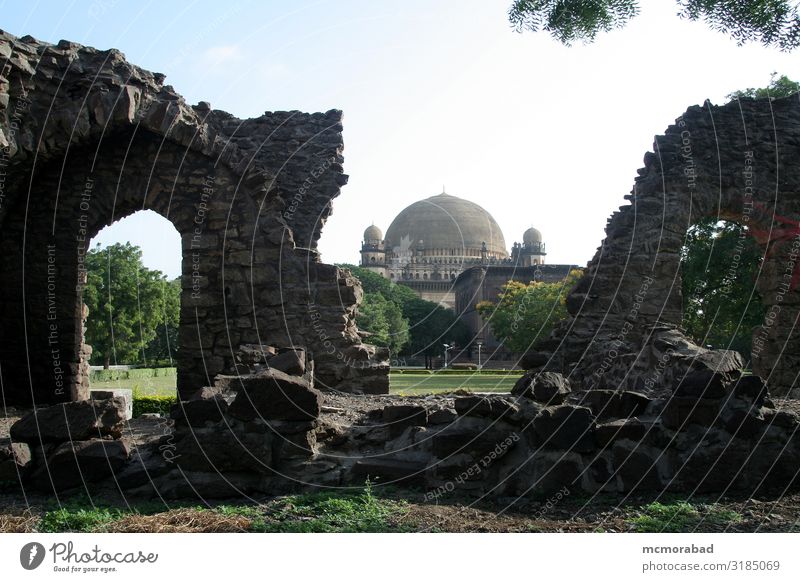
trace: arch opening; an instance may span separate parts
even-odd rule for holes
[[[87,278],[82,301],[89,307],[85,328],[85,342],[92,346],[91,366],[107,369],[111,366],[166,367],[171,368],[176,365],[179,346],[180,309],[182,292],[181,275],[181,242],[179,233],[171,222],[151,210],[139,210],[104,228],[92,239],[86,256]],[[175,374],[161,374],[156,379],[142,379],[140,389],[162,393],[176,390]]]
[[[759,281],[764,255],[763,250],[752,236],[747,226],[739,222],[708,217],[697,221],[687,231],[685,242],[681,250],[681,288],[683,300],[683,314],[682,325],[687,335],[698,345],[716,349],[732,349],[742,354],[748,368],[752,359],[753,339],[754,331],[763,324],[767,309],[759,289]]]

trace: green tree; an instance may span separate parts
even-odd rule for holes
[[[365,294],[356,319],[359,328],[372,334],[368,341],[375,345],[388,347],[393,355],[397,355],[409,343],[409,322],[403,315],[402,306],[409,296],[415,297],[413,290],[394,283],[378,274],[363,268],[343,263],[340,267],[349,269],[360,281]]]
[[[455,355],[459,351],[467,348],[471,339],[469,330],[465,323],[458,318],[455,312],[436,303],[424,300],[415,295],[403,305],[403,315],[409,319],[410,343],[403,354],[412,357],[424,356],[426,368],[433,368],[433,358],[443,355],[443,344],[455,345],[458,349],[450,355]]]
[[[165,295],[163,291],[164,278],[160,271],[147,269],[141,262],[141,249],[128,243],[122,244],[118,243],[103,249],[98,246],[88,252],[86,257],[87,281],[82,298],[89,309],[85,341],[93,347],[92,362],[101,363],[106,369],[112,362],[131,364],[145,361],[145,347],[156,337],[157,327],[163,323]]]
[[[752,329],[764,322],[765,308],[759,295],[755,289],[755,283],[762,258],[762,251],[748,233],[746,227],[736,223],[719,221],[713,217],[699,221],[689,229],[681,254],[682,291],[683,295],[683,326],[686,332],[696,343],[721,348],[734,349],[749,358],[752,345]]]
[[[462,348],[469,346],[470,336],[468,328],[456,315],[454,311],[418,297],[414,290],[402,284],[395,283],[367,269],[353,265],[343,264],[339,266],[350,270],[361,282],[365,295],[357,320],[359,328],[374,334],[368,341],[377,345],[388,345],[392,350],[392,343],[381,343],[384,319],[389,325],[391,336],[395,338],[393,353],[411,357],[425,357],[426,367],[432,367],[433,358],[443,355],[443,343],[454,344]],[[374,295],[380,295],[386,302],[379,317],[375,313],[375,304],[381,304]]]
[[[773,72],[770,83],[766,88],[750,88],[743,90],[736,91],[727,95],[727,99],[731,100],[742,97],[757,98],[772,98],[772,99],[784,97],[800,92],[800,83],[792,80],[784,75],[779,76]]]
[[[173,365],[178,348],[178,343],[180,316],[180,305],[181,283],[180,277],[170,281],[165,279],[161,281],[161,288],[164,301],[163,321],[156,331],[156,336],[148,345],[145,351],[147,360]]]
[[[365,293],[364,298],[358,312],[357,321],[359,328],[372,334],[368,341],[375,345],[388,347],[392,354],[398,354],[409,341],[409,325],[407,320],[403,318],[400,308],[394,303],[385,299],[381,293]]]
[[[789,0],[676,0],[679,17],[694,21],[702,19],[711,29],[728,35],[741,44],[752,41],[788,51],[800,45],[800,19],[798,15],[798,2]],[[578,40],[589,43],[594,40],[598,32],[604,32],[623,27],[639,13],[639,2],[635,0],[514,0],[509,10],[509,20],[516,30],[546,31],[563,44],[569,45]]]
[[[567,316],[565,301],[567,294],[583,273],[574,268],[562,282],[531,282],[527,284],[515,281],[510,281],[504,285],[496,303],[488,301],[481,302],[475,306],[482,318],[489,323],[493,335],[502,341],[506,347],[517,353],[524,353],[538,340],[546,338],[556,323]]]

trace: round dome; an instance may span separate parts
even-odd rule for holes
[[[364,241],[383,240],[383,233],[378,227],[373,224],[367,228],[364,232]]]
[[[443,193],[412,204],[399,213],[389,227],[386,234],[386,249],[397,254],[422,246],[425,250],[444,249],[448,255],[452,252],[458,256],[480,256],[480,250],[484,242],[490,256],[498,258],[507,258],[506,244],[501,230],[494,218],[482,207],[475,203]]]
[[[523,243],[527,245],[538,243],[542,242],[542,236],[541,232],[536,229],[532,227],[524,231],[523,238]]]

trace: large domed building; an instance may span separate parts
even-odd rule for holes
[[[508,266],[529,267],[543,264],[546,252],[541,233],[532,227],[525,232],[522,244],[514,243],[510,255],[501,228],[491,214],[478,204],[443,192],[412,204],[400,212],[392,222],[385,235],[374,224],[365,230],[361,251],[361,266],[414,289],[420,297],[453,308],[455,304],[454,283],[461,273],[475,266]]]

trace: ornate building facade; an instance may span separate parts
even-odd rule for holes
[[[532,227],[523,234],[523,243],[514,243],[509,255],[502,231],[493,217],[479,204],[444,193],[413,203],[398,214],[389,227],[385,235],[373,224],[365,230],[362,244],[360,265],[415,290],[421,298],[439,303],[450,308],[456,308],[455,282],[462,273],[471,268],[496,266],[511,267],[528,267],[544,264],[546,252],[541,233]]]

